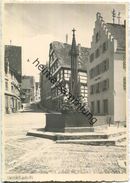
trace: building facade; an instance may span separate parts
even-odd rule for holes
[[[22,103],[31,103],[35,102],[35,81],[33,76],[22,76],[21,92],[21,97]]]
[[[66,89],[70,90],[71,69],[71,54],[70,56],[71,45],[67,44],[68,43],[63,43],[55,41],[50,44],[49,57],[49,61],[48,66],[49,70],[53,77],[56,77],[58,82],[60,83],[64,82]],[[55,84],[51,85],[50,83],[51,82],[47,80],[45,76],[41,74],[43,83],[43,88],[41,85],[41,93],[42,97],[41,100],[43,101],[44,99],[44,102],[42,102],[43,106],[46,102],[47,105],[46,106],[47,108],[51,108],[58,111],[62,108],[62,106],[66,100],[66,98],[57,88]],[[78,78],[80,85],[80,96],[82,96],[86,102],[87,103],[88,94],[87,87],[87,65],[88,53],[88,49],[79,45],[78,46],[77,48],[79,52],[78,59]],[[43,91],[44,89],[44,93]]]
[[[39,102],[40,100],[40,82],[35,82],[35,102]]]
[[[40,92],[41,102],[41,106],[45,108],[52,109],[52,103],[51,88],[51,83],[48,79],[47,77],[46,79],[46,76],[42,74],[42,71],[40,74]],[[47,63],[45,67],[49,68],[48,63]]]
[[[90,53],[88,65],[88,92],[89,104],[91,111],[95,116],[99,116],[100,122],[101,120],[100,116],[104,118],[103,122],[107,122],[108,117],[111,122],[122,121],[126,121],[126,77],[125,62],[126,64],[125,55],[126,54],[125,47],[125,25],[116,24],[112,23],[105,23],[100,13],[97,13],[96,18],[95,26],[92,38]]]
[[[21,83],[21,71],[22,73],[21,64],[21,47],[17,46],[7,45],[5,47],[5,53],[4,57],[5,63],[4,61],[5,67],[5,113],[10,113],[19,111],[21,107],[20,89]]]

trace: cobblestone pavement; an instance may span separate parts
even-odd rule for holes
[[[45,125],[44,120],[44,116],[45,117],[43,113],[37,113],[28,112],[24,113],[19,113],[15,114],[5,115],[5,119],[4,123],[5,127],[5,136],[4,140],[5,146],[5,172],[8,173],[18,174],[31,173],[63,173],[61,174],[68,173],[102,173],[126,173],[126,168],[124,163],[125,155],[125,151],[126,151],[125,147],[107,146],[92,146],[72,144],[57,144],[53,141],[46,139],[28,136],[26,136],[27,131],[33,128],[41,128]]]

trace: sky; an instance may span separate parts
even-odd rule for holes
[[[125,5],[121,4],[51,4],[45,4],[32,3],[34,4],[28,3],[6,3],[4,9],[4,44],[20,46],[22,47],[22,75],[33,75],[37,82],[39,74],[38,68],[33,67],[35,66],[30,63],[38,57],[41,64],[45,64],[48,60],[49,50],[49,44],[54,41],[66,42],[66,34],[68,34],[68,43],[71,44],[72,38],[72,29],[75,28],[76,30],[76,37],[77,45],[79,42],[82,46],[90,48],[91,41],[96,18],[96,13],[99,12],[101,13],[104,20],[106,22],[112,23],[112,12],[113,7],[116,11],[116,13],[121,12],[121,24],[123,24],[126,16],[125,13]],[[27,62],[27,58],[31,60],[31,62]]]

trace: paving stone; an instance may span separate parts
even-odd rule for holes
[[[58,144],[51,140],[42,138],[32,137],[26,136],[27,131],[33,128],[43,128],[45,124],[44,121],[44,113],[31,113],[33,112],[27,113],[6,115],[4,125],[5,123],[5,132],[6,136],[5,141],[5,169],[6,173],[43,173],[63,173],[67,174],[74,173],[126,173],[125,161],[126,153],[125,155],[126,150],[126,146],[97,146],[74,144]]]

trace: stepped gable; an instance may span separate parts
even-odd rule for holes
[[[109,38],[112,42],[114,40],[116,43],[117,48],[120,49],[125,49],[125,30],[126,32],[125,27],[125,25],[112,23],[105,23],[105,20],[104,22],[102,15],[101,17],[101,13],[98,12],[96,15],[97,19],[96,21],[99,21],[101,25],[101,26],[105,32],[105,33],[108,37],[108,40]]]

